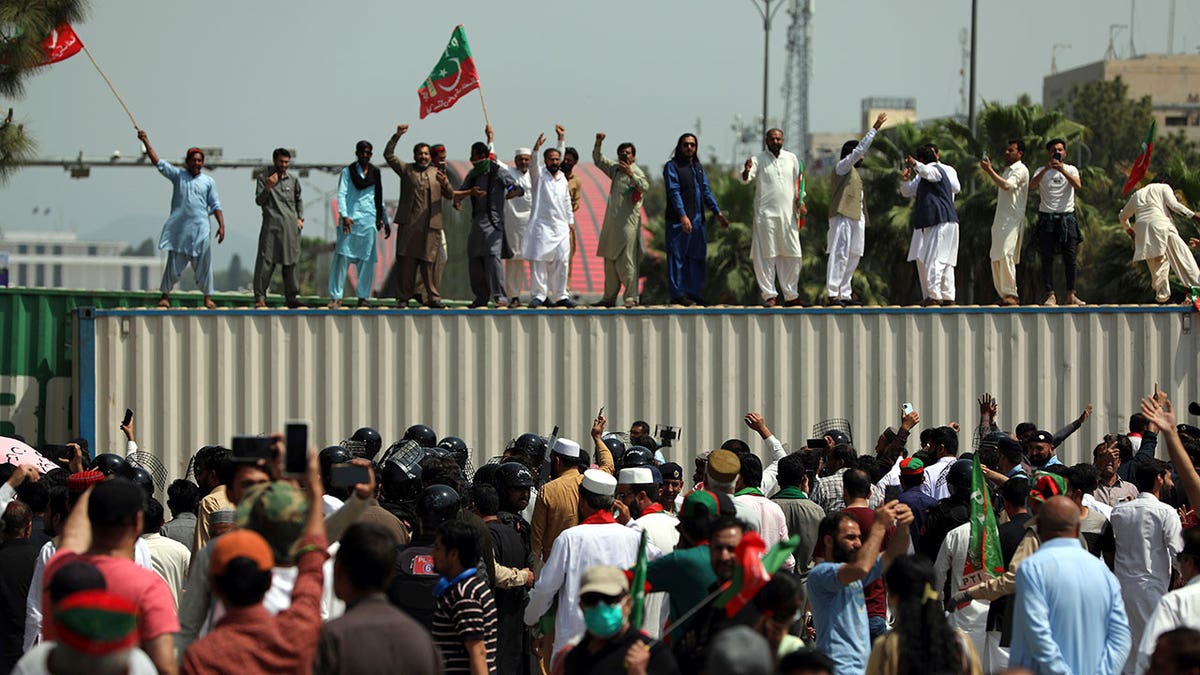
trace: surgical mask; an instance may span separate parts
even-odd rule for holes
[[[606,639],[615,635],[621,628],[624,620],[622,604],[609,605],[603,602],[598,602],[593,606],[584,608],[583,612],[586,629],[597,638]]]

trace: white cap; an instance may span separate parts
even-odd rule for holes
[[[568,457],[577,458],[580,456],[580,447],[578,443],[569,439],[559,438],[552,449],[552,452]]]
[[[532,150],[527,147],[519,147],[514,151],[514,156],[532,155]]]
[[[612,475],[600,470],[594,469],[589,469],[584,472],[581,487],[583,489],[594,494],[611,496],[615,495],[617,484],[617,480]]]
[[[625,485],[642,485],[654,483],[653,473],[649,467],[630,467],[621,469],[618,476],[618,483]]]

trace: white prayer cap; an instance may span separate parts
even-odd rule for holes
[[[568,457],[577,458],[580,456],[580,447],[578,443],[569,439],[559,438],[552,449],[554,453]]]
[[[649,467],[632,467],[623,469],[619,472],[618,483],[625,485],[642,485],[654,483],[653,474]]]
[[[521,156],[523,155],[528,156],[532,156],[532,150],[527,147],[519,147],[514,151],[514,156]]]
[[[615,495],[617,484],[617,480],[612,475],[597,469],[589,469],[584,472],[581,488],[594,494],[610,496]]]

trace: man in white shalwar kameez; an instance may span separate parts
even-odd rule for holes
[[[857,144],[851,140],[843,144],[841,158],[835,166],[831,186],[829,225],[827,236],[827,248],[828,258],[826,291],[829,305],[843,305],[858,304],[852,298],[851,280],[864,251],[865,229],[867,220],[862,182],[857,170],[877,133],[887,119],[886,113],[880,113],[872,127]]]
[[[906,168],[901,175],[901,192],[904,197],[916,198],[912,215],[913,233],[907,260],[916,262],[922,290],[924,306],[954,304],[955,296],[954,268],[957,262],[959,235],[958,217],[953,204],[954,197],[961,189],[956,170],[940,162],[939,152],[934,144],[926,144],[917,151],[918,160],[910,156],[905,158],[915,175]]]
[[[565,140],[565,129],[560,125],[556,125],[557,147],[546,150],[542,157],[530,164],[529,173],[533,197],[531,216],[526,228],[522,245],[522,255],[528,262],[531,278],[531,309],[548,305],[560,307],[575,307],[567,292],[568,266],[570,251],[570,226],[574,219],[566,176],[560,169]],[[544,134],[539,136],[532,150],[534,156],[545,142]]]
[[[1200,215],[1180,203],[1176,198],[1166,176],[1160,175],[1155,182],[1134,192],[1120,213],[1120,223],[1134,240],[1133,262],[1144,260],[1148,266],[1157,302],[1163,304],[1170,300],[1168,269],[1173,270],[1182,283],[1189,288],[1200,286],[1200,269],[1187,245],[1181,237],[1171,218],[1171,211],[1200,223]],[[1129,226],[1130,217],[1135,218],[1134,226]]]
[[[963,573],[970,541],[970,523],[968,522],[949,531],[940,548],[935,563],[934,589],[941,593],[946,587],[946,582],[949,578],[949,598],[957,597],[963,587]],[[977,653],[983,659],[987,659],[986,636],[987,617],[991,602],[979,600],[970,600],[966,606],[950,613],[946,617],[952,628],[962,630],[973,641]],[[984,672],[990,672],[988,664],[983,662]]]
[[[506,200],[504,226],[506,241],[513,254],[511,258],[504,260],[504,287],[509,297],[511,307],[520,305],[519,295],[528,288],[528,274],[523,253],[523,241],[526,228],[531,216],[533,195],[529,175],[532,149],[523,147],[515,149],[512,166],[504,165],[516,185],[523,190],[522,196]]]
[[[1024,229],[1026,225],[1025,211],[1027,202],[1030,174],[1022,159],[1026,148],[1022,140],[1015,139],[1007,144],[1004,155],[1008,165],[1003,174],[996,173],[988,156],[983,158],[980,165],[998,188],[996,210],[992,226],[992,242],[990,254],[993,282],[1003,306],[1019,305],[1019,296],[1015,277],[1016,265],[1020,263],[1020,255]]]
[[[801,261],[801,249],[797,216],[805,213],[800,185],[803,169],[801,162],[795,154],[782,149],[784,137],[780,129],[774,128],[768,131],[764,140],[767,150],[756,157],[747,159],[740,177],[743,183],[749,183],[757,178],[751,256],[756,278],[765,306],[773,308],[777,304],[779,291],[783,291],[784,306],[801,306],[798,290]],[[777,274],[780,288],[777,292],[775,283]]]

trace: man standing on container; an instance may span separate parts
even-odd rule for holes
[[[486,307],[490,297],[500,308],[508,306],[501,256],[508,250],[505,238],[505,201],[523,196],[523,191],[515,185],[510,173],[497,162],[489,158],[488,144],[476,141],[471,148],[472,168],[455,194],[455,204],[469,193],[472,207],[472,225],[467,242],[470,284],[474,298],[471,308]]]
[[[782,130],[775,128],[768,131],[764,140],[767,151],[755,157],[747,159],[740,177],[743,184],[757,179],[751,257],[764,306],[775,307],[779,301],[775,283],[777,274],[785,307],[801,306],[798,290],[801,261],[801,249],[797,216],[806,213],[799,186],[803,173],[802,164],[795,154],[782,149],[784,138]]]
[[[398,283],[397,306],[404,309],[414,294],[416,277],[419,273],[425,289],[424,296],[425,305],[431,308],[444,308],[437,287],[436,267],[442,244],[442,200],[451,198],[452,191],[446,174],[433,163],[432,149],[425,143],[417,143],[413,149],[413,163],[407,163],[397,158],[394,152],[396,144],[409,127],[401,123],[385,147],[384,160],[401,178],[401,193],[396,212]]]
[[[574,219],[572,211],[567,177],[561,170],[561,162],[565,139],[565,129],[556,124],[557,146],[546,150],[538,163],[530,165],[530,178],[533,195],[532,213],[523,242],[523,257],[528,261],[531,274],[532,297],[530,308],[546,305],[569,308],[577,306],[569,297],[567,288],[570,247],[570,226]],[[534,155],[546,141],[543,133],[538,138],[533,148]]]
[[[522,147],[515,150],[512,167],[506,167],[515,184],[522,191],[523,195],[505,201],[505,238],[513,257],[504,260],[505,274],[504,288],[508,294],[510,307],[518,307],[520,303],[520,293],[527,289],[528,274],[525,260],[523,256],[523,241],[526,228],[531,216],[533,195],[529,172],[532,150]]]
[[[602,154],[601,146],[606,136],[600,131],[596,136],[592,157],[596,166],[612,180],[596,254],[604,259],[605,281],[603,296],[596,306],[614,307],[619,290],[624,286],[624,306],[635,307],[638,302],[638,267],[642,252],[640,237],[642,195],[649,190],[649,181],[642,169],[636,165],[636,147],[630,142],[621,143],[617,148],[618,161],[614,162]]]
[[[265,308],[268,289],[276,264],[281,265],[286,303],[289,308],[297,308],[299,291],[295,273],[300,254],[300,242],[304,221],[300,182],[286,172],[292,155],[286,148],[276,148],[273,153],[273,167],[258,177],[256,187],[256,204],[261,208],[263,218],[253,281],[256,308]]]
[[[343,169],[339,177],[338,196],[338,208],[341,226],[338,231],[335,253],[330,273],[329,290],[331,296],[330,309],[338,309],[341,305],[345,278],[351,263],[355,264],[357,275],[356,289],[360,307],[369,306],[374,279],[376,232],[382,228],[386,238],[390,237],[391,229],[387,222],[383,206],[381,175],[378,168],[370,164],[374,146],[363,139],[356,144],[356,161]]]
[[[916,263],[923,296],[922,306],[955,304],[956,292],[954,270],[957,260],[959,241],[958,217],[954,205],[954,198],[961,189],[956,169],[940,162],[940,154],[937,146],[931,143],[918,148],[916,159],[907,156],[906,162],[912,169],[906,168],[901,175],[901,194],[906,197],[916,197],[912,214],[913,232],[907,259]]]
[[[851,281],[864,251],[865,231],[867,220],[862,179],[858,171],[875,137],[887,118],[886,113],[881,113],[860,141],[847,140],[843,144],[840,152],[841,156],[833,171],[827,244],[828,259],[826,292],[828,305],[848,306],[862,304],[853,299]]]
[[[1065,163],[1066,149],[1066,140],[1056,138],[1047,143],[1048,163],[1031,178],[1030,189],[1038,190],[1040,199],[1035,234],[1041,260],[1043,283],[1047,294],[1042,305],[1057,305],[1053,282],[1053,262],[1055,255],[1061,255],[1064,263],[1068,295],[1065,305],[1082,305],[1086,303],[1077,297],[1075,290],[1078,244],[1083,240],[1075,212],[1075,192],[1082,189],[1080,173],[1077,167]]]
[[[1014,306],[1019,304],[1018,290],[1015,276],[1017,263],[1019,265],[1023,231],[1026,224],[1025,214],[1029,185],[1029,171],[1022,161],[1026,149],[1022,139],[1015,139],[1008,142],[1004,155],[1008,165],[1003,174],[997,173],[986,154],[979,165],[998,188],[996,210],[992,227],[992,244],[990,253],[993,281],[1002,306]]]
[[[214,214],[218,222],[217,241],[222,244],[225,234],[224,218],[215,183],[211,177],[201,173],[204,163],[204,153],[198,148],[190,148],[185,155],[186,170],[182,170],[161,159],[149,143],[147,133],[139,129],[137,135],[144,146],[148,157],[162,175],[173,183],[171,211],[160,236],[159,249],[168,251],[161,287],[162,296],[158,304],[160,308],[170,308],[169,294],[188,264],[192,265],[195,281],[204,294],[204,305],[208,310],[216,307],[212,299],[213,287],[209,216]]]
[[[703,303],[702,294],[704,283],[707,245],[704,209],[712,210],[724,229],[728,227],[728,220],[721,212],[709,185],[706,174],[697,154],[698,140],[694,134],[686,133],[679,137],[672,159],[665,164],[663,171],[667,198],[666,215],[666,243],[668,263],[668,286],[672,304],[690,306]]]

